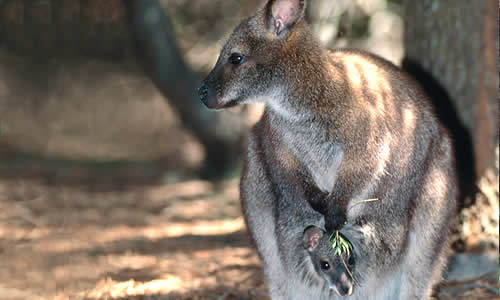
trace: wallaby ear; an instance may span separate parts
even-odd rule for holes
[[[303,17],[305,9],[305,0],[269,0],[266,6],[266,15],[268,27],[272,30],[273,34],[279,36],[282,34],[287,32]]]
[[[307,228],[306,228],[303,236],[304,248],[308,250],[309,251],[313,251],[317,246],[319,242],[323,235],[323,230],[320,228],[315,226],[311,226]]]

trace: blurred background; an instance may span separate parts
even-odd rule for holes
[[[0,299],[268,299],[260,264],[246,233],[239,205],[238,184],[242,154],[249,128],[259,119],[263,107],[258,105],[239,107],[216,113],[207,110],[198,100],[197,90],[202,79],[214,65],[221,47],[235,25],[262,5],[263,1],[203,0],[0,0]],[[420,82],[433,99],[439,118],[454,136],[461,188],[460,213],[453,232],[451,258],[447,274],[435,293],[439,299],[498,299],[498,197],[499,193],[498,102],[498,1],[494,0],[310,0],[306,15],[320,41],[328,47],[356,47],[375,53],[404,68]]]

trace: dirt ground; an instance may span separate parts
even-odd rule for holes
[[[226,299],[266,299],[262,273],[256,253],[250,246],[241,216],[236,182],[228,182],[216,187],[206,182],[192,181],[172,185],[134,186],[123,188],[46,185],[35,181],[18,179],[0,182],[0,256],[0,299]]]
[[[198,299],[268,299],[260,263],[246,233],[240,210],[237,179],[214,185],[206,182],[194,180],[171,184],[112,185],[104,186],[50,184],[31,179],[0,179],[0,300],[42,299],[109,300]],[[458,291],[440,299],[497,299],[498,286],[482,278],[471,281],[444,283],[441,289]]]

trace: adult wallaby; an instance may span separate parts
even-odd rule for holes
[[[309,255],[302,245],[303,230],[309,226],[325,227],[329,233],[338,229],[354,246],[359,287],[355,287],[351,299],[427,299],[431,295],[432,287],[441,277],[450,226],[454,219],[457,193],[452,146],[446,132],[438,123],[427,97],[416,83],[398,68],[381,58],[356,50],[342,50],[330,51],[321,47],[314,37],[304,19],[305,4],[303,0],[270,0],[255,15],[245,20],[236,28],[223,48],[216,65],[200,89],[201,100],[211,109],[220,109],[243,103],[266,102],[265,112],[250,134],[241,181],[242,206],[247,225],[262,260],[272,299],[333,299],[337,297],[315,280],[303,275],[304,262]],[[353,205],[369,198],[380,198],[376,202]]]

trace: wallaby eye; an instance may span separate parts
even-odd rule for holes
[[[320,263],[322,270],[327,271],[331,269],[331,266],[329,262],[327,261],[323,261],[325,260],[321,261],[320,262]]]
[[[354,259],[355,258],[351,255],[348,260],[347,262],[349,266],[353,266],[355,262]]]
[[[229,62],[234,65],[239,65],[245,60],[245,56],[239,53],[233,53],[229,58]]]

